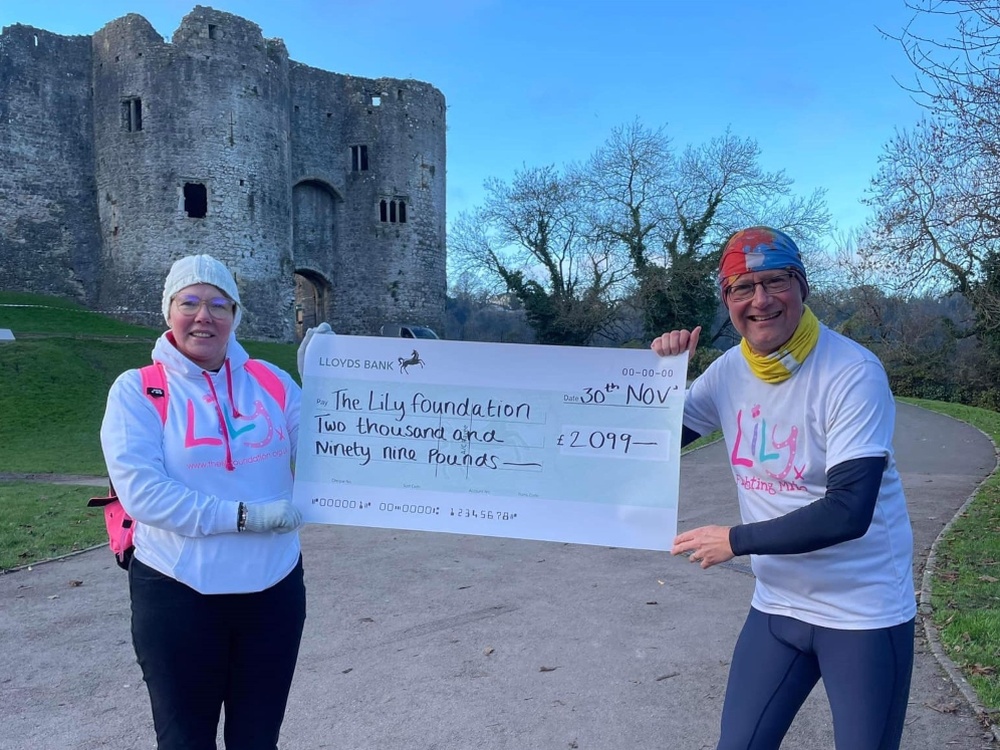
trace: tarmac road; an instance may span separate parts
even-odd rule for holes
[[[714,748],[730,653],[749,604],[753,581],[743,559],[705,571],[683,559],[653,552],[479,537],[312,525],[302,532],[309,602],[306,631],[282,736],[282,750],[350,749],[355,750],[619,750],[625,748]],[[126,577],[104,548],[0,577],[0,750],[148,750],[155,747],[148,701],[130,643]],[[917,548],[917,585],[933,541],[996,463],[994,446],[985,435],[962,423],[901,403],[896,434],[897,459],[906,488]],[[982,750],[1000,748],[934,655],[918,622],[917,656],[903,746],[909,750]],[[734,487],[723,446],[717,444],[683,457],[680,528],[737,521]],[[826,695],[818,688],[806,703],[782,748],[834,748]]]

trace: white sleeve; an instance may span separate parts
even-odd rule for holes
[[[826,415],[826,470],[851,459],[891,455],[895,423],[895,404],[884,368],[876,360],[866,360],[847,370],[832,382],[826,401],[829,406]]]
[[[721,428],[721,421],[718,408],[714,396],[714,389],[720,376],[721,359],[718,359],[700,376],[693,382],[686,394],[684,405],[683,425],[702,436],[707,435]]]

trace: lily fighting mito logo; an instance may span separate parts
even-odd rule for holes
[[[779,481],[781,491],[807,490],[805,486],[796,484],[795,480],[802,480],[806,469],[806,465],[797,466],[795,462],[798,444],[799,427],[793,424],[779,436],[777,426],[769,426],[766,418],[762,415],[760,405],[754,405],[747,416],[741,408],[736,414],[736,434],[731,453],[731,464],[735,467],[762,467],[769,477]],[[756,478],[748,478],[743,481],[745,488],[774,492],[773,488],[761,485],[766,483]]]
[[[280,426],[276,427],[263,403],[259,400],[255,400],[253,413],[232,415],[228,406],[221,404],[219,413],[223,416],[226,431],[230,439],[241,438],[244,445],[253,448],[262,448],[268,445],[276,438],[280,442],[285,441],[285,431]],[[224,440],[216,435],[221,434],[222,427],[216,424],[211,427],[202,426],[198,429],[195,405],[193,399],[188,399],[186,405],[185,448],[189,449],[201,446],[215,446],[223,444]],[[207,395],[204,400],[208,403],[216,403],[215,399]]]

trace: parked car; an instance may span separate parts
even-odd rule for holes
[[[439,338],[433,330],[427,327],[411,324],[386,324],[380,327],[379,333],[383,336],[425,339],[437,339]]]

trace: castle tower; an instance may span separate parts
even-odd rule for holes
[[[158,297],[149,291],[160,289],[171,262],[184,255],[209,252],[234,270],[244,300],[246,329],[262,337],[288,339],[292,331],[292,273],[289,222],[290,172],[288,57],[282,42],[265,42],[257,25],[232,15],[200,7],[184,18],[171,43],[166,45],[142,16],[129,15],[110,23],[93,36],[93,62],[96,177],[105,271],[100,290],[100,305],[145,322],[162,322]]]
[[[446,284],[445,249],[445,103],[442,94],[432,86],[412,80],[368,79],[335,75],[293,62],[291,66],[293,165],[293,254],[300,283],[299,303],[304,327],[319,319],[348,321],[343,332],[375,334],[382,323],[414,321],[437,327],[443,319]],[[311,321],[310,301],[317,308]]]
[[[383,322],[408,321],[441,327],[445,300],[445,102],[440,92],[424,82],[360,78],[331,73],[290,61],[283,41],[264,39],[256,23],[199,5],[185,19],[167,44],[143,17],[132,14],[111,22],[91,37],[64,37],[18,25],[2,30],[0,45],[0,193],[16,199],[0,201],[0,289],[49,292],[70,296],[129,320],[161,326],[161,284],[173,260],[207,251],[234,270],[246,309],[241,334],[288,341],[305,326],[325,319],[343,333],[374,334]]]

